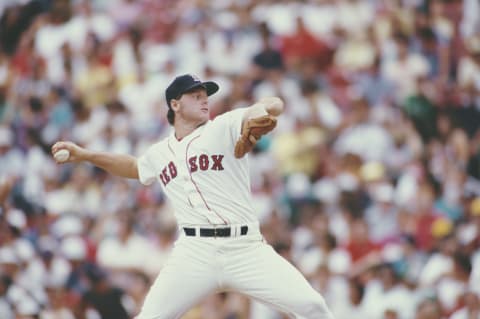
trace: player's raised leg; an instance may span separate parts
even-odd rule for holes
[[[247,295],[271,305],[280,310],[296,318],[315,319],[333,319],[334,317],[328,309],[323,297],[316,291],[311,286],[308,282],[298,270],[286,260],[275,252],[271,246],[259,240],[258,242],[243,249],[239,247],[235,249],[230,250],[229,255],[230,261],[225,273],[225,279],[227,284],[234,290]]]
[[[193,239],[186,239],[184,238],[177,241],[171,255],[150,289],[146,297],[140,313],[134,319],[174,319],[179,318],[193,306],[217,289],[216,269],[212,262],[212,249],[200,241]]]

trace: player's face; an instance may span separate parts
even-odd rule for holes
[[[194,90],[190,92],[184,93],[179,100],[180,104],[180,107],[178,111],[179,115],[189,122],[197,123],[201,124],[209,119],[209,112],[208,97],[205,88],[200,88]]]

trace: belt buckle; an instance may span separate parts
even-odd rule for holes
[[[217,225],[213,225],[214,237],[215,240],[217,237]]]

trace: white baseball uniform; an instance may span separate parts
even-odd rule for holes
[[[225,291],[236,291],[261,301],[297,318],[333,319],[323,299],[291,264],[280,256],[264,240],[260,232],[258,220],[251,204],[248,156],[238,159],[234,158],[234,146],[241,134],[242,118],[246,109],[238,109],[219,116],[199,127],[179,142],[173,134],[151,147],[138,160],[139,180],[146,185],[158,180],[174,208],[180,233],[169,258],[147,295],[138,319],[169,319],[178,318],[203,298],[214,292]],[[211,237],[203,237],[210,232]]]

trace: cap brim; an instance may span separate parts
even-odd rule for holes
[[[219,86],[215,82],[209,81],[205,81],[207,82],[197,83],[195,84],[186,89],[185,90],[182,94],[186,93],[196,88],[200,87],[204,87],[206,90],[207,95],[210,96],[217,92],[219,90]]]

